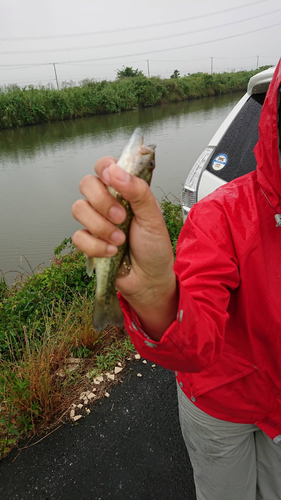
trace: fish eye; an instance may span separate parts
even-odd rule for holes
[[[152,161],[150,161],[149,166],[152,167],[154,166],[154,162]]]

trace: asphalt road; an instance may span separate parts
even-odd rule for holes
[[[77,500],[130,500],[196,500],[191,468],[181,434],[178,419],[175,374],[158,366],[153,368],[151,363],[144,364],[141,360],[131,363],[122,383],[113,388],[109,398],[105,398],[92,406],[90,414],[82,418],[76,424],[68,423],[34,446],[24,449],[15,461],[18,451],[14,451],[0,463],[0,500]],[[137,373],[142,373],[143,377],[137,377]]]

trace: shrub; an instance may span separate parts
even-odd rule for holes
[[[50,267],[33,274],[24,281],[19,281],[10,290],[2,277],[0,281],[0,450],[0,456],[6,454],[15,444],[19,437],[54,423],[55,419],[64,413],[75,397],[75,386],[83,383],[83,369],[62,379],[57,375],[59,370],[65,367],[66,359],[73,355],[85,360],[86,366],[94,374],[113,369],[117,362],[122,360],[134,349],[123,329],[110,328],[102,334],[95,332],[92,326],[92,312],[96,285],[95,278],[88,278],[86,274],[86,264],[84,254],[75,250],[70,238],[66,238],[54,251],[53,261]],[[181,206],[164,199],[161,205],[164,217],[170,236],[174,251],[182,223]]]
[[[148,78],[143,75],[141,71],[130,68],[125,68],[120,71],[120,78],[113,82],[106,81],[98,82],[93,79],[87,79],[80,82],[80,86],[75,86],[73,82],[66,83],[60,91],[47,87],[36,88],[29,86],[22,89],[15,85],[11,85],[0,89],[0,129],[17,127],[51,121],[68,119],[105,113],[113,113],[138,107],[154,106],[166,102],[171,102],[246,89],[249,78],[258,71],[245,71],[234,73],[207,74],[201,72],[185,76],[180,78],[178,73],[174,72],[172,79],[163,79],[156,77]]]

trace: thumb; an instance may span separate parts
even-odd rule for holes
[[[123,196],[130,204],[133,212],[138,218],[152,222],[155,217],[159,220],[159,214],[162,217],[161,211],[155,198],[150,189],[149,185],[144,180],[126,172],[116,164],[111,164],[103,173],[103,177],[107,184],[111,186]]]

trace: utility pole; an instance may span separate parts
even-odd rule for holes
[[[213,57],[211,57],[211,74],[213,74]]]
[[[259,67],[259,56],[257,56],[257,70]]]
[[[148,78],[150,78],[150,74],[149,65],[149,60],[147,60],[147,66],[148,74]]]
[[[57,75],[55,63],[53,63],[55,75],[57,86],[57,90],[59,90],[59,87]]]

